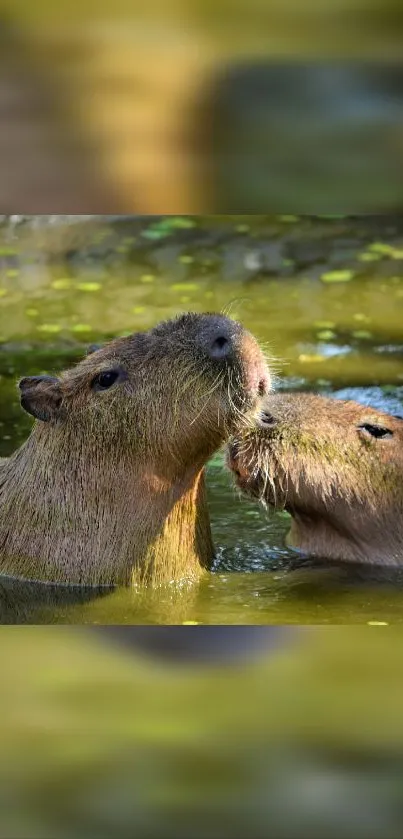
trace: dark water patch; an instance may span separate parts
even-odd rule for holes
[[[94,599],[107,596],[114,589],[50,584],[31,581],[0,575],[0,624],[51,624],[55,622],[55,613],[59,615],[58,623],[63,622],[64,610],[84,604]]]

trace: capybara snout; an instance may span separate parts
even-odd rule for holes
[[[262,356],[254,338],[238,323],[220,315],[212,315],[200,320],[195,336],[195,345],[201,349],[212,362],[222,362],[235,366],[241,362],[242,367],[256,366],[257,378],[251,385],[251,389],[258,391],[258,395],[262,396],[270,387],[268,372],[262,364]]]

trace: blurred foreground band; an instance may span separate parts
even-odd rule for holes
[[[135,16],[121,0],[114,11],[101,7],[96,18],[85,5],[79,10],[58,5],[58,17],[44,0],[34,14],[26,2],[19,0],[0,27],[0,213],[179,213],[224,212],[368,213],[401,211],[403,203],[403,70],[394,45],[402,28],[398,13],[387,5],[382,12],[372,3],[352,10],[333,0],[326,14],[320,2],[308,8],[305,26],[292,2],[288,9],[288,40],[286,15],[275,2],[269,11],[257,0],[253,3],[246,22],[240,10],[202,8],[196,3],[152,4],[148,10],[138,5]]]
[[[127,837],[135,835],[152,839],[226,839],[233,836],[248,839],[342,839],[398,839],[403,833],[403,732],[401,711],[403,695],[401,668],[403,634],[390,628],[337,628],[296,631],[266,653],[230,668],[182,666],[112,643],[93,631],[63,628],[15,627],[2,629],[0,655],[2,678],[0,726],[2,749],[0,767],[1,835],[10,839],[38,839],[42,837]],[[181,628],[184,636],[193,628]]]

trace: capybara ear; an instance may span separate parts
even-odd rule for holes
[[[59,379],[54,377],[44,375],[38,376],[26,377],[20,380],[19,387],[21,394],[20,400],[22,408],[37,419],[46,422],[60,418],[61,414],[62,396],[61,384]]]

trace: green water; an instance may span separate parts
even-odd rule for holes
[[[57,371],[80,358],[88,342],[151,327],[160,320],[184,311],[225,311],[240,319],[269,348],[281,379],[279,386],[331,393],[347,389],[349,395],[390,410],[403,410],[403,237],[397,225],[334,220],[301,220],[291,217],[207,217],[203,219],[127,220],[112,225],[102,221],[70,227],[22,226],[0,230],[0,456],[9,455],[26,437],[32,424],[19,405],[14,381],[21,375]],[[157,591],[119,591],[95,597],[76,592],[15,585],[5,579],[0,589],[0,621],[47,623],[357,623],[373,621],[402,622],[403,589],[397,585],[368,584],[309,568],[294,570],[294,554],[283,546],[289,523],[286,516],[267,512],[236,495],[219,453],[208,466],[209,503],[217,555],[214,573],[194,587],[172,585]]]

